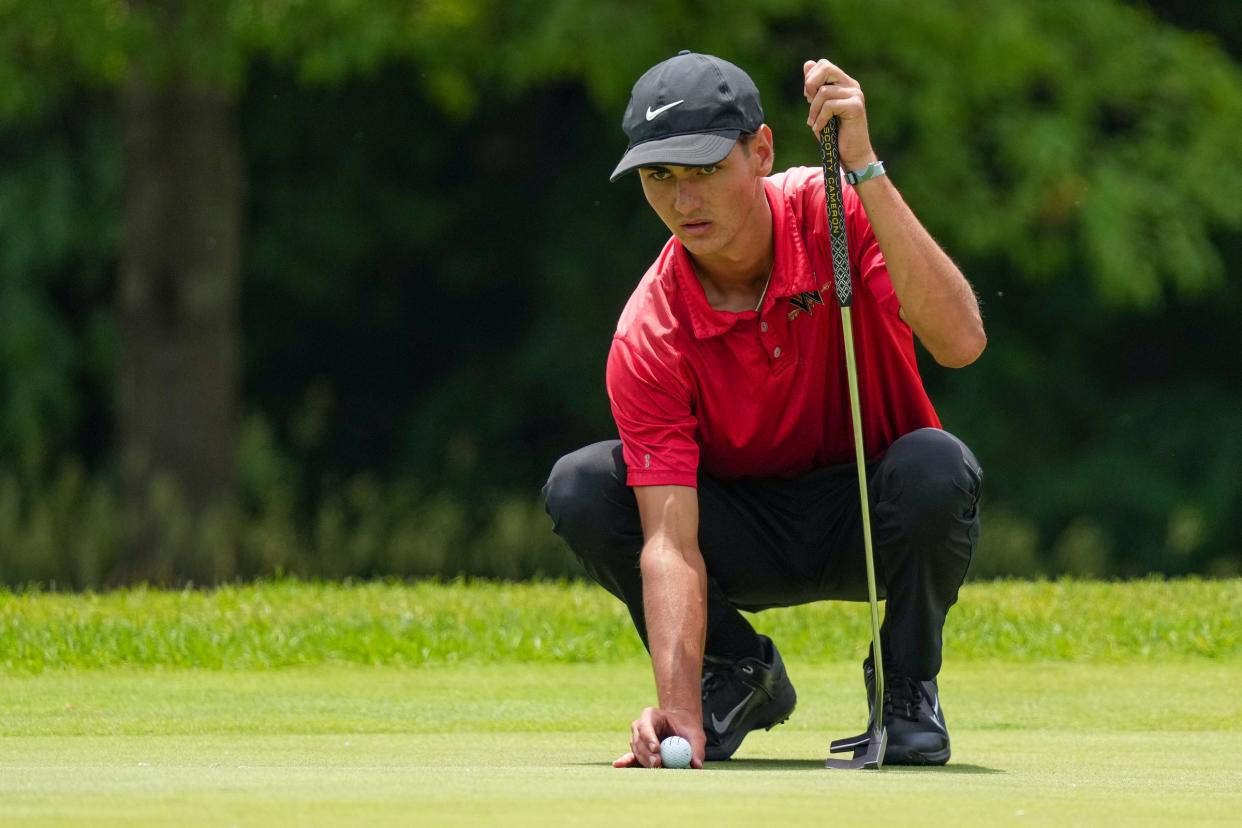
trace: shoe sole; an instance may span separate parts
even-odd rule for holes
[[[897,751],[890,745],[885,754],[884,765],[900,765],[923,766],[944,765],[950,760],[950,747],[931,753],[926,753],[918,751]]]
[[[735,743],[731,743],[727,746],[718,746],[715,750],[708,748],[705,754],[705,761],[728,761],[740,746],[746,735],[756,730],[770,731],[775,727],[785,723],[792,715],[795,708],[791,708],[783,717],[766,725],[758,725],[740,734]]]

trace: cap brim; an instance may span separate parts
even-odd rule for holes
[[[614,181],[626,173],[639,167],[663,165],[694,166],[704,166],[717,163],[728,156],[742,130],[725,130],[717,132],[685,134],[646,142],[630,147],[610,176],[610,181]]]

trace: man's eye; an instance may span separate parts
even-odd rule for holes
[[[717,172],[719,169],[718,165],[709,165],[700,168],[698,172],[702,175],[711,175]]]
[[[671,177],[671,173],[665,170],[654,170],[649,175],[649,179],[657,181],[664,181]]]

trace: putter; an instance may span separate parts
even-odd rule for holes
[[[832,769],[878,769],[882,768],[887,742],[887,731],[883,724],[884,677],[880,637],[880,625],[875,576],[857,374],[850,308],[853,299],[843,201],[838,143],[839,120],[833,116],[821,134],[820,140],[835,287],[842,323],[861,509],[872,638],[872,651],[875,665],[875,694],[867,731],[856,736],[832,741],[829,753],[854,752],[851,759],[826,758],[826,767]]]

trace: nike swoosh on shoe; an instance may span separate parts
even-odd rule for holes
[[[938,698],[934,702],[933,710],[931,712],[931,720],[942,730],[947,731],[940,709]]]
[[[748,695],[741,700],[726,716],[723,720],[717,718],[713,712],[711,718],[713,726],[718,734],[723,735],[727,730],[729,726],[738,713],[747,703],[752,698],[756,691],[752,690]]]

